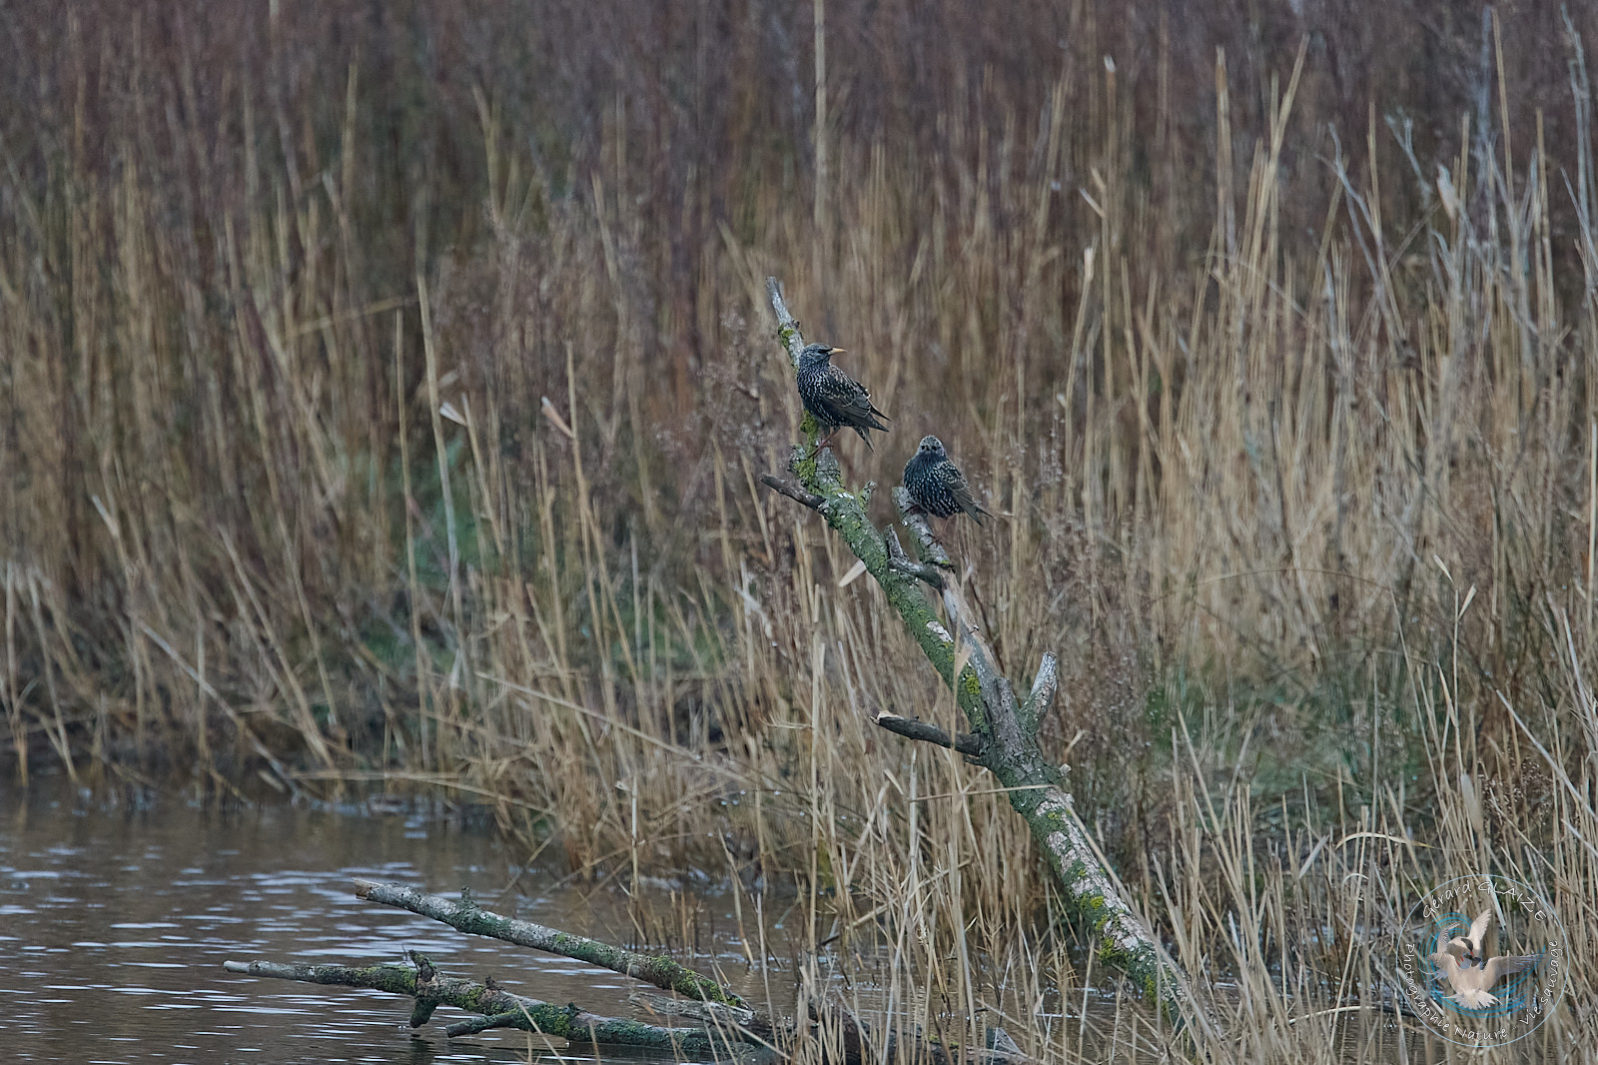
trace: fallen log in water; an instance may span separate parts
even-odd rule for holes
[[[584,961],[645,981],[681,997],[638,993],[632,999],[657,1016],[685,1019],[692,1023],[665,1025],[597,1015],[572,1004],[560,1006],[504,990],[489,979],[479,982],[443,974],[424,956],[408,951],[412,966],[388,964],[361,966],[228,960],[225,971],[253,976],[382,991],[412,998],[411,1027],[425,1026],[440,1005],[458,1008],[479,1015],[445,1027],[448,1037],[457,1038],[499,1028],[514,1028],[578,1044],[649,1049],[735,1061],[740,1065],[771,1065],[792,1060],[797,1045],[818,1037],[823,1052],[810,1060],[847,1065],[928,1061],[932,1065],[1031,1065],[1002,1029],[989,1028],[989,1047],[962,1055],[916,1033],[904,1041],[891,1031],[880,1037],[840,1001],[809,1005],[810,1024],[782,1023],[749,1006],[732,990],[661,955],[646,954],[482,909],[464,891],[459,901],[394,884],[355,880],[357,897],[404,908],[466,931]]]
[[[482,909],[464,892],[459,901],[398,885],[359,879],[354,880],[357,897],[405,909],[436,920],[467,933],[481,935],[579,960],[653,984],[663,990],[674,991],[690,999],[730,1007],[726,1015],[754,1033],[770,1034],[770,1020],[747,1008],[741,997],[710,979],[666,957],[630,951],[596,940]]]
[[[325,964],[289,964],[261,961],[223,963],[226,971],[255,976],[383,991],[413,998],[414,1004],[410,1024],[421,1028],[439,1005],[451,1006],[482,1015],[480,1019],[448,1026],[446,1034],[456,1037],[495,1028],[516,1028],[577,1043],[613,1045],[733,1058],[751,1065],[778,1059],[775,1049],[741,1042],[732,1034],[709,1027],[668,1027],[592,1014],[572,1004],[560,1006],[512,993],[488,984],[443,975],[424,957],[415,954],[416,967],[387,964],[359,967]]]

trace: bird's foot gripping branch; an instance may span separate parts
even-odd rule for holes
[[[1117,877],[1100,858],[1065,789],[1064,770],[1047,760],[1037,741],[1037,728],[1057,692],[1057,662],[1046,653],[1026,698],[1018,699],[950,571],[948,555],[934,535],[922,508],[903,487],[893,492],[901,518],[915,539],[920,561],[909,558],[891,529],[886,535],[873,524],[866,510],[870,492],[846,489],[828,451],[817,452],[820,428],[806,418],[807,447],[796,447],[788,478],[766,475],[761,480],[773,489],[822,515],[865,567],[933,667],[953,689],[971,732],[952,735],[932,724],[889,714],[878,715],[876,724],[902,736],[957,750],[995,775],[1041,849],[1079,929],[1097,939],[1099,958],[1120,970],[1177,1025],[1194,1035],[1212,1029],[1183,975],[1123,896]],[[781,341],[797,376],[801,371],[806,344],[774,277],[766,282]],[[940,619],[922,586],[930,586],[940,597],[947,621]]]

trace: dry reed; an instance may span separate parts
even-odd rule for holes
[[[1484,26],[1443,4],[1326,6],[1304,15],[1134,2],[1111,23],[1089,4],[1019,4],[1002,25],[977,3],[827,4],[823,54],[809,11],[741,4],[507,8],[85,3],[8,5],[0,51],[0,349],[4,711],[17,775],[57,768],[82,780],[182,768],[201,791],[334,789],[364,780],[441,787],[494,807],[517,839],[628,880],[685,863],[801,886],[803,983],[836,989],[824,962],[878,974],[865,1005],[937,1028],[981,1005],[1045,1061],[1139,1059],[1162,1039],[1134,1004],[1089,1004],[1095,973],[1074,971],[1023,833],[968,766],[876,732],[876,709],[954,720],[952,704],[817,521],[755,487],[794,438],[800,409],[762,308],[760,278],[781,274],[809,335],[841,344],[896,422],[877,453],[839,445],[856,479],[891,479],[923,431],[942,435],[1002,520],[958,534],[1002,658],[1015,671],[1055,648],[1066,668],[1055,744],[1108,852],[1188,970],[1214,978],[1237,1060],[1357,1060],[1454,1051],[1331,1007],[1370,999],[1384,960],[1370,948],[1428,883],[1463,865],[1520,876],[1546,892],[1584,958],[1598,933],[1598,720],[1593,705],[1598,246],[1587,71],[1595,14],[1532,9]],[[1591,1055],[1590,1009],[1568,1008],[1538,1032],[1536,1057]],[[740,888],[753,946],[771,897]]]

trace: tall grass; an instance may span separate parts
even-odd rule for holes
[[[851,475],[888,484],[923,432],[941,435],[1001,520],[956,534],[1006,668],[1021,676],[1046,648],[1062,653],[1065,695],[1049,727],[1102,843],[1191,971],[1222,976],[1253,1057],[1339,1055],[1346,1014],[1297,1019],[1370,991],[1381,956],[1363,948],[1432,879],[1473,862],[1538,883],[1592,956],[1597,724],[1593,707],[1598,226],[1593,220],[1591,12],[1529,10],[1485,25],[1444,5],[1322,5],[1301,15],[1137,2],[1111,22],[1089,5],[1017,5],[1003,21],[962,0],[926,5],[827,3],[820,54],[811,11],[754,5],[532,6],[6,5],[0,48],[0,350],[4,709],[18,777],[49,767],[86,780],[178,770],[204,791],[333,789],[360,780],[442,786],[493,806],[529,850],[555,845],[574,866],[629,876],[685,863],[803,884],[809,957],[888,951],[880,987],[929,1023],[983,1002],[1047,1059],[1124,1055],[1158,1037],[1130,1006],[1105,1021],[1107,1043],[1038,1020],[1038,1001],[1075,1010],[1093,974],[1072,975],[1024,834],[971,768],[875,731],[876,709],[955,720],[953,705],[819,523],[756,486],[783,463],[801,411],[760,297],[765,274],[781,275],[809,336],[841,344],[896,426],[877,452],[839,445]],[[1542,1029],[1547,1053],[1591,1045],[1569,1013]]]

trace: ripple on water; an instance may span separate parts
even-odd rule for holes
[[[629,1013],[626,996],[637,987],[606,970],[460,934],[425,918],[354,899],[351,879],[395,880],[454,895],[464,884],[479,897],[524,916],[619,941],[633,937],[624,902],[523,876],[518,884],[531,894],[501,901],[498,894],[515,875],[501,840],[441,822],[327,814],[288,807],[223,814],[167,803],[135,813],[45,802],[34,796],[22,816],[15,807],[0,816],[0,950],[13,964],[0,970],[6,1002],[6,1061],[57,1062],[62,1045],[74,1046],[74,1060],[113,1062],[238,1060],[248,1056],[326,1062],[410,1063],[416,1060],[407,1002],[375,992],[298,985],[223,973],[222,960],[259,958],[350,963],[398,962],[406,949],[423,951],[446,971],[493,976],[504,986],[556,1002],[577,1001],[598,1012]],[[469,1043],[450,1044],[435,1024],[418,1035],[432,1062],[527,1060],[520,1033],[489,1033]],[[728,933],[706,945],[741,968],[730,912],[721,919]],[[539,1054],[538,1062],[592,1063],[592,1056]],[[445,1010],[442,1024],[460,1016]]]

